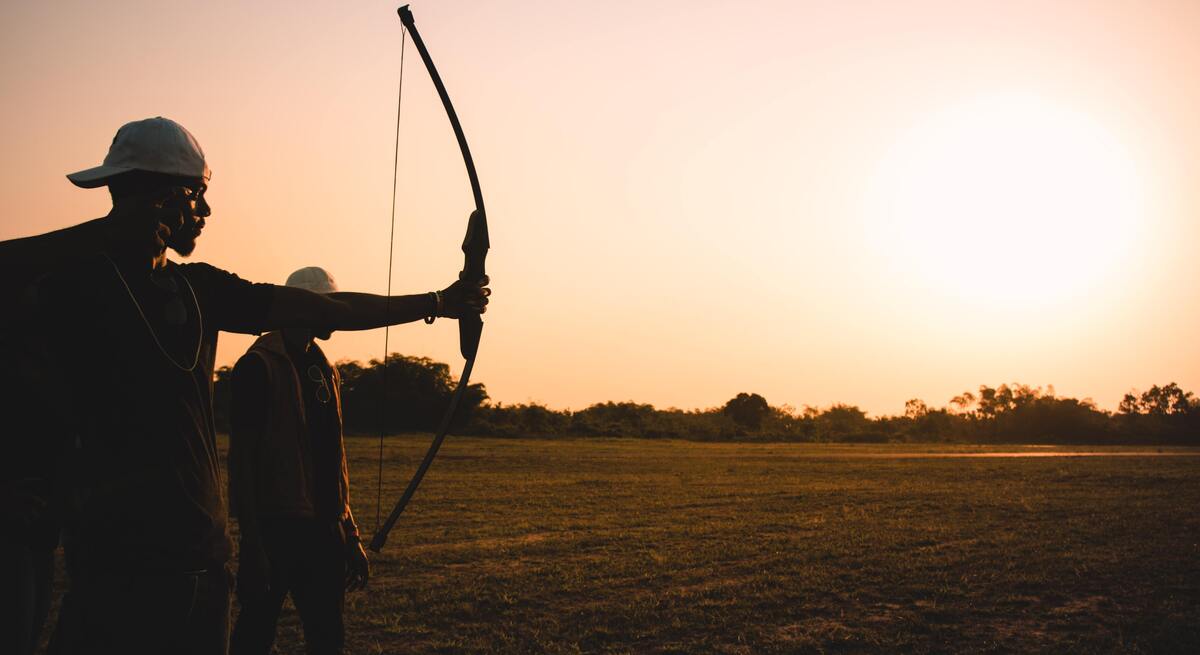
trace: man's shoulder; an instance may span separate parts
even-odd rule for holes
[[[107,282],[120,279],[119,272],[108,258],[100,254],[96,254],[72,260],[55,269],[37,276],[26,289],[27,297],[35,302],[65,296],[93,297],[104,288],[111,287]]]
[[[252,348],[242,355],[235,363],[232,373],[236,376],[247,374],[255,374],[256,372],[265,370],[266,364],[260,352]]]
[[[182,277],[194,293],[205,314],[207,326],[214,330],[247,334],[258,334],[271,327],[266,320],[275,296],[275,286],[270,284],[253,283],[239,277],[235,274],[207,263],[199,262],[179,263],[169,262],[170,270]]]
[[[239,297],[245,293],[255,294],[254,299],[261,299],[263,294],[269,294],[271,285],[250,282],[229,271],[204,262],[195,262],[181,263],[169,262],[170,269],[185,279],[198,294],[207,297],[210,301],[218,298]],[[231,297],[227,294],[239,294]]]
[[[241,287],[252,287],[256,289],[268,289],[274,285],[267,283],[258,283],[247,280],[232,272],[205,262],[188,262],[184,263],[168,262],[172,270],[182,275],[192,284],[207,285],[235,285]]]
[[[286,362],[292,360],[278,331],[272,331],[261,335],[235,363],[235,372],[237,367],[254,368],[269,368],[282,362]]]
[[[203,278],[222,277],[239,278],[236,274],[205,262],[175,262],[168,260],[168,265],[173,270],[190,278],[194,276]]]

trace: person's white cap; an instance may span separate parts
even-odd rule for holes
[[[178,123],[162,117],[156,117],[127,123],[118,130],[102,165],[66,175],[68,179],[77,186],[84,188],[94,188],[106,185],[111,177],[130,171],[137,170],[187,177],[210,178],[211,172],[206,163],[204,154],[196,138]]]
[[[286,286],[299,288],[322,294],[336,293],[339,289],[333,277],[326,271],[319,267],[312,266],[299,269],[287,277]]]

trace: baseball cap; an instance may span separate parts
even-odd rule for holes
[[[67,178],[75,185],[84,188],[94,188],[106,185],[111,177],[133,170],[139,170],[188,177],[200,177],[206,180],[211,177],[211,172],[206,163],[204,154],[196,138],[178,123],[164,117],[156,117],[127,123],[118,130],[102,165],[69,174]]]
[[[322,294],[334,293],[339,290],[333,277],[326,271],[320,267],[312,266],[299,269],[287,277],[286,286],[299,288]]]

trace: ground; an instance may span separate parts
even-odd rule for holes
[[[381,555],[373,555],[370,589],[350,596],[346,608],[348,653],[761,653],[1200,652],[1200,451],[1137,448],[1075,449],[1125,454],[1103,457],[1044,457],[1065,449],[781,444],[720,444],[634,439],[545,440],[450,437]],[[347,440],[356,513],[367,539],[374,532],[379,445],[373,438]],[[429,442],[428,434],[387,438],[384,450],[383,515],[398,498]],[[279,626],[279,653],[303,653],[300,625],[289,605]],[[997,451],[1022,452],[1033,457],[958,457]]]
[[[634,439],[504,440],[451,437],[381,555],[374,555],[371,588],[350,598],[346,612],[351,653],[545,652],[552,653],[1042,652],[1196,652],[1200,637],[1200,457],[1125,456],[1115,457],[950,458],[896,457],[933,452],[927,447],[699,443]],[[366,536],[374,531],[378,441],[349,439],[355,507]],[[384,459],[383,514],[398,497],[430,438],[413,436],[387,439]],[[301,652],[299,626],[290,610],[280,632],[280,652]],[[1043,454],[1056,449],[945,447],[940,454],[1002,450]]]

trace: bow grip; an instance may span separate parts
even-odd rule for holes
[[[485,213],[482,209],[477,209],[471,214],[462,246],[464,257],[464,266],[458,278],[463,284],[470,285],[475,284],[486,275],[485,268],[486,257],[490,244]],[[464,359],[474,359],[480,339],[483,324],[480,315],[470,314],[459,318],[460,350]]]

